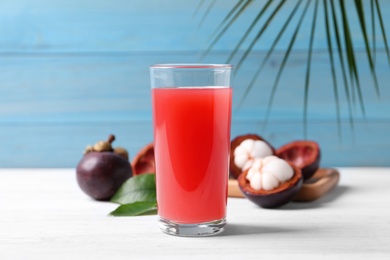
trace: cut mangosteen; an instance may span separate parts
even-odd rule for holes
[[[133,169],[133,175],[138,175],[146,173],[155,173],[156,169],[155,164],[154,144],[149,142],[149,144],[143,147],[137,154],[134,158],[131,164]]]
[[[309,179],[319,168],[320,162],[320,148],[317,142],[308,140],[300,140],[292,142],[286,144],[281,147],[276,151],[276,155],[292,164],[301,169],[302,175],[305,180]]]
[[[270,170],[268,166],[268,169],[259,170],[259,175],[262,176],[256,179],[263,178],[260,180],[256,180],[260,182],[262,187],[256,187],[252,182],[254,174],[253,171],[253,167],[243,172],[238,178],[238,183],[240,188],[242,192],[248,199],[256,204],[261,207],[266,208],[276,208],[286,204],[291,201],[292,201],[301,188],[303,180],[302,175],[300,169],[294,166],[295,165],[290,165],[292,172],[292,176],[289,176],[287,180],[283,181],[278,181],[279,171],[282,169],[279,167],[275,167],[273,175],[277,182],[277,185],[272,186],[264,184],[266,177],[268,182],[270,178],[264,175],[271,175]],[[254,167],[258,167],[257,166],[255,161]],[[274,157],[273,155],[268,157]],[[287,164],[289,163],[285,162]]]
[[[275,150],[270,143],[263,138],[258,135],[254,134],[247,134],[245,135],[238,136],[231,141],[230,164],[230,173],[231,177],[236,178],[244,171],[250,167],[254,159],[271,155],[275,155]]]

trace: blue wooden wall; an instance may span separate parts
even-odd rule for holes
[[[13,167],[75,167],[85,146],[105,138],[111,132],[117,136],[116,144],[128,148],[132,157],[144,145],[152,140],[151,111],[148,66],[155,63],[198,62],[202,53],[208,45],[208,38],[236,1],[232,0],[218,0],[201,26],[200,22],[211,0],[206,1],[199,12],[195,13],[199,1],[159,0],[140,1],[124,0],[79,0],[57,1],[35,0],[0,1],[0,168]],[[355,47],[366,112],[364,117],[357,102],[353,109],[355,120],[351,130],[345,94],[340,89],[342,131],[340,136],[337,126],[334,95],[321,6],[319,10],[318,27],[314,43],[312,76],[310,82],[307,138],[318,141],[322,149],[322,166],[390,166],[390,68],[385,52],[383,39],[377,34],[376,68],[381,92],[380,99],[376,96],[372,79],[368,69],[363,40],[350,0],[347,3],[353,24],[351,29],[355,39]],[[252,74],[265,55],[283,20],[297,1],[290,0],[266,32],[234,79],[234,106],[232,136],[253,132],[260,134],[276,147],[293,140],[303,138],[303,99],[308,43],[313,4],[309,10],[278,88],[267,126],[263,127],[267,105],[277,70],[283,58],[283,51],[294,28],[290,26],[274,54],[268,62],[243,106],[238,105]],[[219,42],[203,62],[224,63],[245,29],[265,2],[257,0]],[[390,1],[382,0],[381,5],[387,33],[390,39]],[[369,16],[368,1],[365,2],[368,22]],[[340,69],[338,64],[336,68],[341,84]]]

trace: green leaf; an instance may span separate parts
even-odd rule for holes
[[[291,51],[294,44],[299,31],[303,20],[305,16],[309,6],[311,2],[309,1],[308,0],[301,15],[291,38],[287,49],[285,53],[282,61],[277,74],[276,78],[272,87],[270,96],[268,102],[266,114],[265,119],[263,126],[264,130],[266,126],[267,126],[271,109],[273,101],[277,88],[280,79],[287,61],[289,57]]]
[[[380,9],[379,1],[377,0],[375,0],[375,4],[379,21],[380,22],[380,26],[382,34],[387,55],[389,64],[390,64],[390,54],[389,47],[384,26],[384,25],[381,12]]]
[[[370,2],[371,20],[372,37],[373,47],[372,46],[373,52],[373,59],[375,65],[376,57],[376,34],[375,17],[375,6],[374,0],[371,0]]]
[[[325,17],[326,35],[328,43],[328,51],[332,75],[337,117],[337,121],[341,123],[341,97],[345,98],[351,130],[354,130],[354,115],[353,106],[359,105],[363,117],[365,117],[364,97],[359,76],[359,65],[356,60],[356,50],[354,46],[356,33],[349,28],[353,20],[348,17],[354,11],[357,16],[364,42],[365,51],[368,62],[368,70],[371,74],[377,96],[380,98],[380,91],[375,67],[377,47],[376,35],[381,34],[383,39],[388,61],[390,65],[390,50],[386,35],[385,25],[382,16],[379,0],[370,0],[372,42],[369,41],[368,23],[366,24],[366,14],[362,0],[355,0],[351,1],[356,8],[352,11],[346,9],[346,1],[328,0],[322,0],[325,6],[330,2],[330,9],[325,11]],[[248,27],[228,57],[228,63],[234,59],[238,59],[235,68],[236,74],[242,65],[252,53],[253,48],[272,21],[286,0],[278,0],[279,5],[272,12],[271,7],[272,0],[264,0],[263,10],[258,7],[257,16],[250,22]],[[207,54],[229,29],[238,17],[245,15],[245,10],[250,6],[251,0],[237,0],[234,6],[219,25],[212,35],[212,41],[202,58]],[[266,112],[264,126],[266,126],[276,91],[284,69],[299,30],[300,22],[298,22],[292,38],[289,43],[273,84]],[[308,104],[310,81],[311,54],[309,49],[308,55],[304,94],[304,135],[306,135]],[[238,107],[239,108],[254,85],[260,74],[265,63],[275,48],[273,44],[269,50],[268,49],[266,57],[257,67],[249,84],[245,90]],[[340,62],[341,73],[344,84],[337,84],[337,72],[334,67]],[[257,35],[249,41],[242,54],[238,53],[254,30],[258,30]],[[274,43],[278,42],[279,38],[285,29],[285,25],[290,23],[291,15],[285,21],[284,25],[279,31]],[[265,9],[272,14],[259,25],[260,18],[266,15]],[[311,26],[313,34],[318,25],[313,18]],[[306,0],[306,8],[314,1]],[[299,7],[300,1],[296,1],[295,10]],[[311,36],[309,46],[313,44],[313,36]],[[339,96],[343,87],[345,95]],[[335,41],[335,50],[333,50],[332,41]],[[380,22],[377,30],[376,21]],[[340,125],[338,129],[341,134]]]
[[[304,138],[307,138],[307,113],[309,89],[310,75],[311,68],[312,50],[315,32],[317,17],[318,4],[318,0],[316,0],[315,4],[313,17],[311,30],[310,37],[308,54],[307,63],[307,67],[305,80],[304,95]]]
[[[213,39],[220,29],[231,19],[229,23],[233,23],[240,13],[244,11],[246,7],[251,1],[252,0],[241,0],[243,1],[238,1],[236,4],[225,17],[216,28],[214,32],[209,38],[209,40]],[[231,18],[234,13],[236,15],[232,18]],[[244,5],[244,6],[240,8],[240,7],[243,3]],[[236,13],[237,11],[238,9],[238,13]],[[228,24],[227,27],[229,26]]]
[[[285,0],[281,0],[281,1],[270,15],[261,28],[243,54],[237,63],[235,71],[237,72],[240,68],[242,64],[252,50],[253,48],[260,38],[265,30],[266,30],[273,19],[278,12],[285,3]]]
[[[330,62],[330,67],[332,75],[333,83],[333,89],[335,100],[336,112],[337,122],[337,126],[339,141],[341,141],[341,121],[340,108],[340,104],[338,92],[337,77],[336,78],[335,63],[333,53],[332,40],[330,30],[330,19],[328,13],[328,11],[327,0],[323,0],[324,10],[324,19],[326,31],[327,39],[327,43]]]
[[[233,51],[230,55],[227,61],[227,63],[230,63],[233,58],[236,54],[240,48],[242,44],[253,29],[259,20],[263,15],[266,11],[272,2],[272,0],[270,0],[265,4],[252,22],[248,29],[247,29],[245,33],[238,43]]]
[[[143,174],[132,177],[125,182],[111,199],[111,201],[120,204],[127,204],[140,201],[147,202],[156,202],[156,191],[155,174]]]
[[[212,8],[216,2],[216,0],[213,0],[208,7],[202,19],[201,20],[201,21],[198,26],[198,28],[201,27],[204,21],[208,15]]]
[[[349,118],[350,126],[353,131],[354,128],[354,124],[352,108],[351,94],[350,94],[348,81],[347,76],[346,68],[347,66],[344,61],[342,46],[341,42],[341,38],[338,27],[338,22],[336,14],[335,5],[333,0],[330,0],[330,3],[333,23],[333,27],[335,35],[336,43],[338,51],[338,55],[342,71],[343,80],[344,84],[344,89],[347,102],[348,106]]]
[[[362,0],[355,0],[355,5],[356,7],[362,33],[364,40],[366,51],[366,53],[371,72],[374,82],[376,92],[378,97],[380,96],[380,92],[378,83],[376,75],[375,68],[373,60],[371,56],[371,49],[369,44],[365,22],[365,15]]]
[[[356,87],[362,113],[365,118],[365,108],[360,83],[357,65],[355,57],[354,49],[353,45],[352,36],[349,27],[349,22],[347,17],[347,13],[344,1],[339,2],[342,19],[342,24],[344,31],[345,49],[346,49],[348,65],[351,77],[356,83]]]
[[[211,43],[202,56],[203,57],[205,57],[211,50],[214,46],[219,40],[226,31],[236,20],[240,15],[252,2],[252,0],[246,0],[244,4],[238,10],[236,14],[231,18],[229,17],[231,16],[230,12],[227,16],[222,22],[220,26],[222,26],[222,24],[226,24],[225,25]],[[242,4],[240,3],[240,4],[235,6],[232,13],[234,13],[237,8]],[[213,36],[219,29],[218,27],[217,29],[212,36],[212,38],[215,36]],[[231,19],[228,21],[227,21],[229,18]]]
[[[192,17],[194,18],[197,14],[203,5],[204,4],[204,0],[201,0],[198,4],[198,5],[194,12]]]
[[[109,214],[109,215],[114,216],[128,216],[147,215],[153,215],[157,213],[157,204],[156,202],[148,201],[139,201],[133,203],[125,204],[120,206]]]
[[[288,17],[285,22],[274,41],[273,42],[271,48],[268,50],[266,55],[262,61],[261,65],[258,67],[251,80],[242,97],[241,98],[239,103],[237,107],[240,108],[245,100],[250,91],[253,87],[263,68],[266,63],[270,57],[272,53],[284,32],[287,27],[290,23],[302,1],[303,0],[299,0],[299,1],[294,8]]]

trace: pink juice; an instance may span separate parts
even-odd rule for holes
[[[232,89],[227,87],[188,87],[184,88],[152,88],[152,97],[154,120],[154,129],[158,214],[162,218],[181,223],[193,223],[208,222],[221,219],[226,217],[227,187],[230,145],[230,134]]]

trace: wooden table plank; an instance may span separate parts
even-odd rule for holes
[[[336,257],[340,259],[387,259],[390,255],[390,193],[388,187],[390,180],[390,168],[339,168],[341,177],[339,185],[330,193],[314,202],[306,203],[291,203],[279,209],[273,210],[259,208],[248,200],[228,198],[228,224],[226,230],[220,236],[201,238],[184,238],[165,235],[158,229],[155,216],[129,217],[107,217],[108,213],[115,208],[115,204],[94,201],[85,196],[76,185],[74,169],[0,169],[0,259],[133,259],[137,258],[158,259],[180,259],[184,258],[221,259],[283,259],[294,257],[301,259],[327,259]]]

